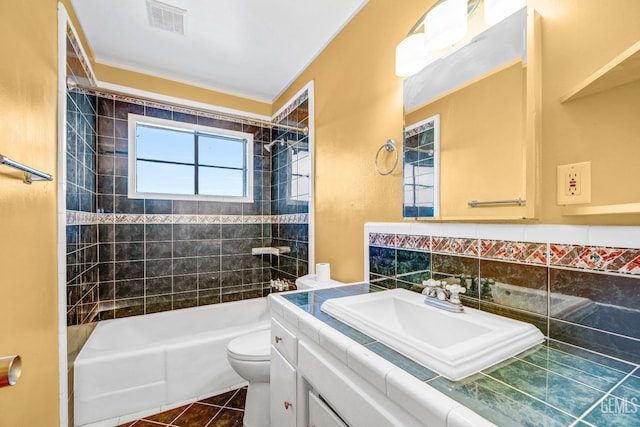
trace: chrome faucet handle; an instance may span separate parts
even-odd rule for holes
[[[433,279],[429,279],[427,280],[422,282],[424,289],[422,290],[422,294],[429,296],[435,297],[436,295],[436,288],[440,287],[441,286],[440,282]]]
[[[456,304],[461,304],[460,297],[459,299],[459,294],[465,293],[467,289],[463,286],[456,284],[452,284],[450,285],[446,285],[445,287],[450,293],[450,297],[449,299],[451,303]]]

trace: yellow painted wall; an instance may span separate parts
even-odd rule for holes
[[[633,0],[613,0],[604,2],[596,0],[534,0],[534,4],[543,16],[543,87],[543,121],[541,174],[542,178],[542,222],[555,223],[640,225],[640,215],[599,216],[591,217],[562,217],[556,202],[556,166],[562,164],[586,161],[592,162],[592,205],[640,202],[640,187],[632,184],[640,182],[640,170],[638,163],[640,152],[640,85],[636,83],[566,104],[559,104],[559,98],[610,60],[640,39],[640,2]]]
[[[15,386],[0,388],[0,427],[58,426],[58,310],[56,236],[56,182],[42,182],[26,185],[21,182],[21,173],[0,165],[0,357],[19,353],[23,360],[23,375]],[[15,1],[0,1],[0,48],[3,58],[0,62],[0,153],[14,160],[54,174],[56,170],[57,72],[57,3],[53,0],[34,0],[29,2]]]
[[[267,116],[271,116],[271,104],[228,94],[161,78],[93,62],[95,75],[99,81],[115,84],[160,94],[203,103]]]
[[[276,110],[310,80],[314,80],[315,136],[315,236],[316,262],[329,262],[332,266],[332,277],[338,280],[361,280],[363,270],[363,228],[366,221],[401,221],[401,167],[389,176],[378,175],[373,167],[376,150],[388,139],[402,140],[403,115],[402,104],[402,80],[394,75],[394,58],[395,46],[407,33],[429,2],[422,0],[410,0],[399,2],[384,0],[370,0],[367,4],[279,99],[274,106]]]
[[[401,97],[402,80],[394,76],[394,48],[432,2],[421,0],[403,1],[401,9],[396,2],[369,0],[368,4],[276,102],[276,108],[310,80],[315,80],[316,204],[316,261],[332,262],[333,275],[339,280],[358,280],[362,278],[363,258],[363,225],[369,221],[401,221],[401,176],[399,171],[385,178],[376,174],[373,165],[376,150],[388,138],[401,139],[403,121]],[[576,84],[640,38],[640,28],[637,24],[640,8],[638,0],[530,0],[530,5],[538,9],[542,16],[543,40],[543,129],[541,153],[542,199],[540,223],[640,225],[640,215],[573,217],[562,216],[555,202],[556,165],[592,160],[593,204],[638,202],[640,198],[640,171],[638,160],[640,156],[640,82],[567,105],[560,105],[558,99]],[[451,194],[442,197],[457,197],[456,188],[446,188]],[[461,127],[466,121],[461,117]]]

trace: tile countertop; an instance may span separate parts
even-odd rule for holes
[[[596,426],[635,427],[640,426],[640,369],[635,365],[588,352],[556,341],[548,341],[494,366],[457,382],[450,381],[398,353],[392,349],[322,312],[320,307],[324,300],[386,290],[369,284],[355,284],[339,287],[303,292],[272,295],[285,300],[385,359],[389,362],[499,426],[575,426],[579,427]]]

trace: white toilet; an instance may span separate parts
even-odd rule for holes
[[[227,347],[227,357],[230,364],[237,374],[249,382],[246,399],[243,423],[245,427],[269,427],[270,422],[269,409],[270,350],[270,330],[268,329],[240,336],[230,341]]]
[[[237,374],[249,382],[245,406],[245,412],[243,421],[244,427],[270,427],[270,398],[269,394],[270,368],[270,330],[266,329],[240,336],[230,341],[227,347],[227,357],[230,364]],[[324,282],[315,281],[315,275],[305,275],[295,280],[297,290],[304,290],[341,285],[344,283],[332,280]]]

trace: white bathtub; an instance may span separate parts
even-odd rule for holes
[[[269,312],[266,298],[259,298],[100,322],[78,355],[74,365],[74,425],[112,426],[242,386],[247,383],[233,371],[226,359],[226,346],[231,339],[248,332],[269,328]]]

